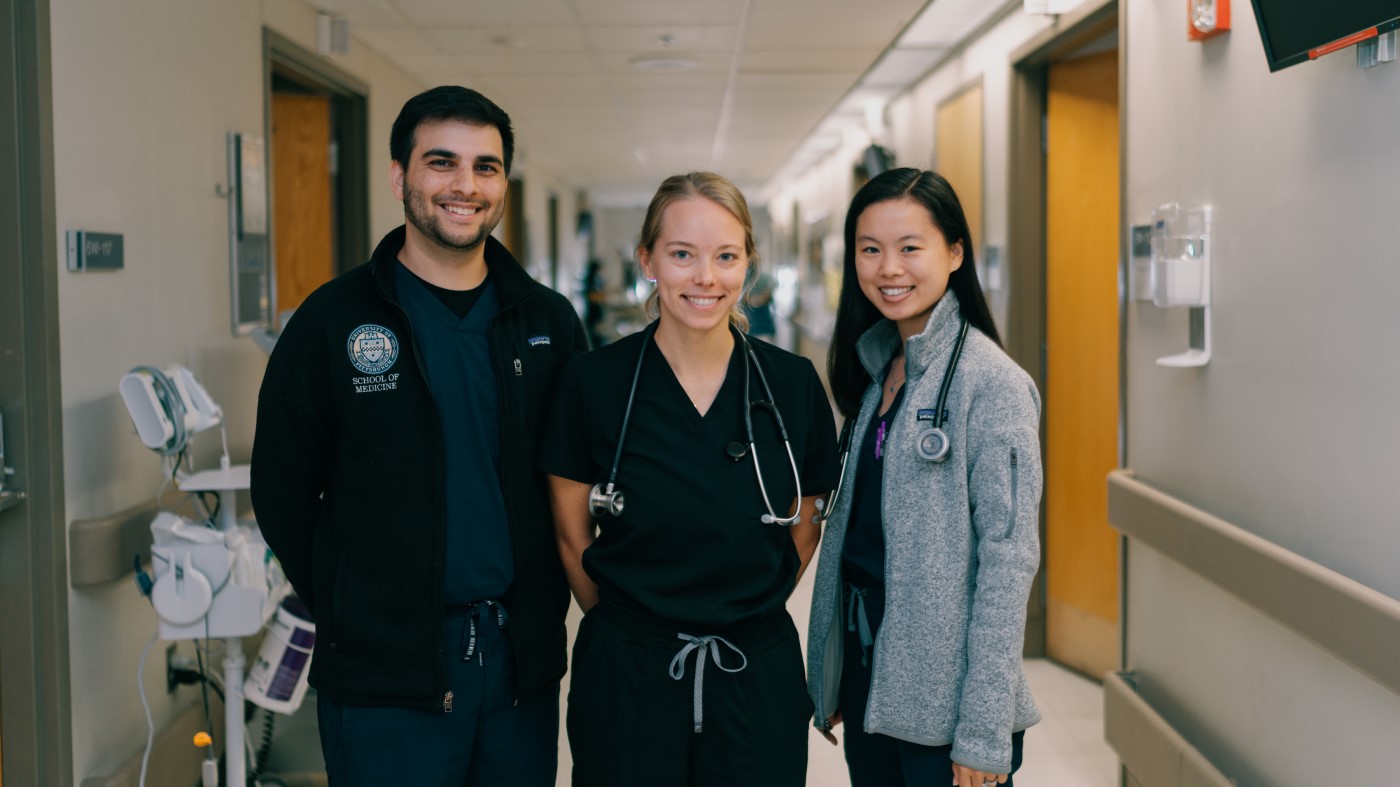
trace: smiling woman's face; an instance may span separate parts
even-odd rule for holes
[[[932,310],[947,290],[950,275],[962,265],[963,251],[961,243],[949,244],[925,207],[912,199],[902,198],[870,204],[858,218],[855,236],[856,248],[855,260],[857,277],[862,292],[884,317],[896,322],[901,336],[906,338],[922,331]]]
[[[661,229],[652,247],[639,249],[639,260],[646,276],[655,280],[662,322],[675,328],[704,334],[727,329],[730,312],[739,304],[749,260],[745,250],[746,234],[743,224],[724,207],[700,195],[676,200],[665,208],[661,221]]]

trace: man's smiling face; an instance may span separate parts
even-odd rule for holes
[[[403,202],[408,230],[445,249],[468,252],[479,247],[500,221],[504,210],[507,176],[504,169],[502,137],[497,127],[453,121],[423,123],[416,129],[413,149],[406,172],[397,161],[392,164],[391,179],[396,197]]]

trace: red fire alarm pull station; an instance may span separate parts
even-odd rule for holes
[[[1187,0],[1188,20],[1188,39],[1199,42],[1230,30],[1230,0]]]

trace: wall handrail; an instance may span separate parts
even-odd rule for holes
[[[1116,470],[1108,475],[1109,522],[1124,535],[1150,547],[1186,567],[1338,658],[1396,694],[1400,692],[1400,601],[1137,480],[1131,470]]]
[[[1231,787],[1237,783],[1225,775],[1160,715],[1137,691],[1133,673],[1106,674],[1104,684],[1104,723],[1105,739],[1118,755],[1122,766],[1133,776],[1132,784],[1151,785],[1172,785],[1176,787]]]

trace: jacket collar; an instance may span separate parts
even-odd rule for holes
[[[485,243],[485,258],[489,273],[495,283],[501,310],[509,307],[530,296],[541,286],[528,275],[508,250],[496,238],[488,236]],[[398,303],[394,277],[398,255],[405,243],[406,229],[401,225],[385,235],[376,247],[369,262],[372,277],[377,288],[384,297],[393,302]]]
[[[912,379],[921,375],[933,360],[945,354],[956,340],[961,321],[959,300],[952,290],[948,290],[933,309],[922,332],[910,338],[906,350],[906,376]],[[863,366],[873,379],[880,380],[887,366],[899,349],[900,339],[895,322],[883,318],[866,331],[857,342],[857,354]]]

